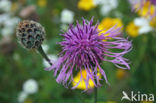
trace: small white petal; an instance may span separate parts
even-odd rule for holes
[[[100,5],[102,2],[102,0],[93,0],[94,5]]]
[[[118,5],[118,1],[116,0],[107,0],[109,1],[109,5],[114,9],[115,7],[116,9]]]
[[[109,4],[109,0],[102,0],[101,3],[102,5],[106,5]]]
[[[100,11],[101,15],[105,16],[106,15],[114,9],[117,8],[118,4],[118,0],[102,0],[101,4],[101,8]]]
[[[62,23],[66,23],[69,24],[73,22],[74,14],[75,13],[69,10],[65,9],[61,12],[61,21]]]
[[[15,28],[15,26],[19,23],[20,19],[16,17],[12,17],[14,18],[10,18],[5,22],[4,23],[4,24],[6,27]]]
[[[3,28],[1,32],[2,36],[9,36],[13,34],[14,32],[15,31],[11,28],[6,27],[4,28]]]
[[[23,87],[23,91],[27,93],[28,94],[33,94],[37,92],[38,90],[38,85],[37,81],[33,79],[31,79],[27,80],[25,83],[24,81]]]
[[[108,14],[112,9],[107,5],[108,6],[102,6],[100,10],[101,15],[103,15],[104,16]]]
[[[66,24],[62,24],[61,27],[62,30],[66,31],[68,29],[68,25]]]
[[[10,17],[10,15],[6,13],[5,14],[1,14],[0,17],[0,24],[2,24],[6,22]]]
[[[28,94],[27,93],[22,91],[19,95],[18,97],[18,101],[19,103],[23,103],[26,99],[28,96]]]
[[[152,29],[150,26],[143,26],[139,29],[138,33],[139,31],[139,34],[142,34],[147,33],[153,30]]]
[[[134,20],[134,24],[137,26],[144,26],[149,24],[149,23],[148,19],[142,18],[135,18]]]
[[[9,12],[11,9],[11,2],[8,0],[1,0],[0,3],[0,11]]]

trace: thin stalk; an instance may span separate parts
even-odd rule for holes
[[[52,65],[51,61],[50,60],[42,48],[42,46],[41,46],[37,49],[38,51],[47,62],[51,65]]]
[[[94,87],[94,103],[97,103],[97,87]]]
[[[94,86],[94,103],[97,103],[97,96],[98,92],[97,87]],[[94,74],[94,75],[94,80],[97,85],[96,77],[95,76],[98,74]]]

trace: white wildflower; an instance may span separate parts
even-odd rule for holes
[[[62,24],[61,27],[62,30],[67,31],[68,29],[68,25],[66,24]]]
[[[1,25],[7,21],[10,17],[11,16],[7,13],[3,14],[0,14],[0,25]]]
[[[12,35],[14,31],[12,28],[6,27],[2,29],[1,32],[1,33],[3,37]]]
[[[28,96],[28,94],[27,93],[22,91],[19,95],[18,97],[18,101],[19,103],[23,103],[26,99]]]
[[[8,0],[0,0],[0,11],[7,12],[9,12],[11,9],[11,2]]]
[[[101,7],[100,11],[101,15],[105,16],[106,15],[111,11],[116,8],[117,8],[118,4],[118,0],[102,0],[101,3]]]
[[[103,0],[93,0],[94,5],[100,5],[101,4]]]
[[[23,85],[23,91],[29,94],[33,94],[37,92],[38,90],[38,85],[37,81],[33,79],[30,79],[26,81]]]
[[[10,18],[4,22],[4,26],[12,28],[16,28],[14,27],[17,26],[18,22],[19,24],[20,19],[16,17],[12,17],[14,18]]]
[[[67,9],[64,9],[61,13],[61,21],[62,23],[66,23],[69,24],[73,22],[74,16],[74,12],[71,11]]]
[[[8,14],[3,14],[1,15],[0,16],[0,25],[3,25],[2,29],[1,27],[1,32],[2,36],[9,36],[13,34],[18,23],[19,23],[20,19],[16,17],[10,17],[10,15]]]
[[[139,26],[139,32],[138,30],[139,34],[149,33],[148,32],[152,31],[152,28],[149,23],[151,21],[145,18],[141,17],[139,18],[135,18],[134,20],[134,24],[137,26]]]

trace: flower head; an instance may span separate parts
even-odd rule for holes
[[[31,79],[27,80],[25,83],[24,81],[23,87],[23,91],[28,94],[33,94],[37,92],[38,90],[38,85],[37,81],[33,79]]]
[[[101,76],[103,76],[107,84],[108,82],[106,75],[104,71],[100,65],[102,61],[106,61],[111,62],[117,66],[117,67],[125,69],[130,69],[126,59],[122,56],[131,50],[131,42],[128,41],[128,40],[121,37],[120,28],[111,27],[108,31],[99,35],[100,31],[97,24],[94,27],[93,23],[93,19],[90,21],[83,19],[83,25],[80,25],[78,21],[75,27],[72,24],[69,28],[68,31],[61,35],[64,37],[63,41],[59,43],[62,47],[63,49],[57,62],[50,67],[45,70],[54,70],[54,74],[55,76],[58,74],[56,81],[65,85],[73,81],[73,72],[76,71],[80,71],[80,79],[77,83],[74,88],[78,86],[80,82],[83,78],[82,69],[86,69],[86,75],[85,79],[86,89],[88,88],[89,84],[89,80],[91,79],[96,87],[100,86],[100,80],[102,80],[103,79],[99,79],[98,71],[100,72]],[[120,52],[112,52],[112,49],[116,49],[123,50]],[[109,34],[110,35],[106,35],[104,34]]]
[[[132,6],[133,10],[136,10],[139,14],[140,15],[146,17],[150,17],[151,18],[156,17],[156,0],[129,0]]]
[[[0,12],[9,12],[11,9],[11,4],[10,0],[1,0],[0,3]]]
[[[136,26],[134,22],[135,21],[133,21],[129,23],[126,28],[126,31],[128,34],[129,35],[132,37],[137,37],[139,34],[139,28],[140,30],[139,26]]]
[[[127,76],[127,72],[125,70],[121,69],[117,69],[116,73],[116,77],[118,80],[122,80],[123,79]]]
[[[28,96],[28,94],[27,93],[22,91],[22,92],[19,93],[18,100],[19,103],[23,103],[26,99]]]
[[[47,3],[47,0],[38,0],[38,6],[41,7],[46,7]]]
[[[36,48],[36,49],[40,47],[45,37],[45,31],[43,26],[37,22],[29,20],[24,20],[20,22],[18,26],[16,31],[16,35],[19,41],[24,47],[28,49],[32,49]]]
[[[126,29],[126,31],[128,34],[129,35],[132,37],[137,37],[138,35],[145,34],[153,30],[153,28],[154,27],[150,26],[150,21],[148,19],[141,17],[139,18],[135,18],[134,21],[130,22],[127,26]]]
[[[11,12],[11,8],[12,4],[10,0],[1,0],[0,3],[0,14],[1,12],[0,17],[0,35],[1,33],[3,37],[6,36],[7,36],[7,37],[12,35],[14,32],[15,28],[17,25],[20,19],[18,17],[14,16],[14,12]]]
[[[151,27],[156,28],[156,17],[152,18],[149,24]]]
[[[78,8],[82,10],[87,11],[92,10],[90,9],[95,8],[95,4],[94,4],[93,0],[79,0],[78,4]]]
[[[117,8],[118,4],[118,0],[101,0],[100,5],[101,3],[101,6],[100,11],[101,15],[105,16],[109,14],[113,9]]]
[[[61,13],[61,21],[62,23],[66,23],[69,24],[73,22],[74,14],[75,13],[67,9],[64,9]]]

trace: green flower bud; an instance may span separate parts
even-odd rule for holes
[[[28,49],[38,49],[41,45],[43,41],[45,38],[45,32],[44,27],[40,24],[34,21],[30,20],[24,20],[20,22],[17,28],[16,35],[18,39],[23,46]]]

